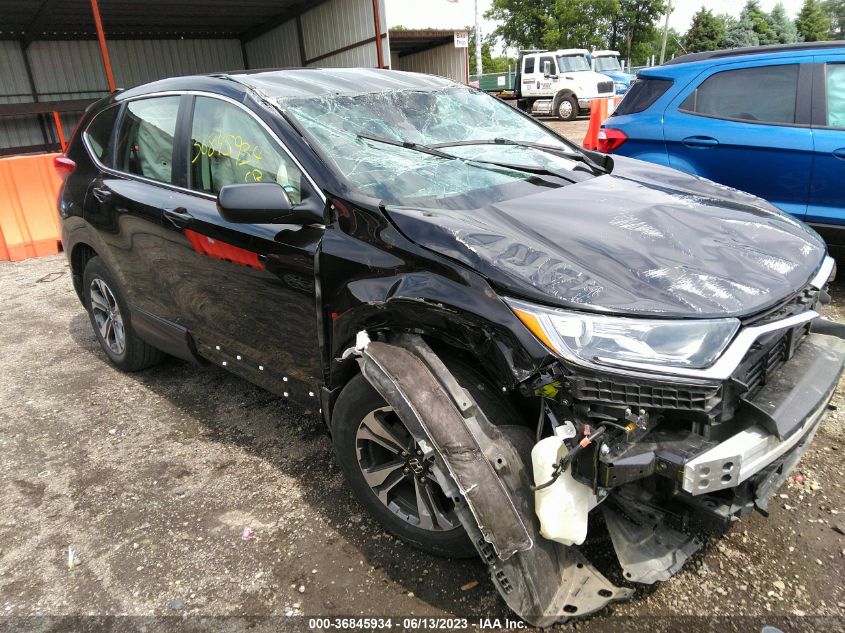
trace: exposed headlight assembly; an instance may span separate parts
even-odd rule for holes
[[[732,318],[688,320],[657,319],[618,317],[548,308],[509,298],[505,300],[517,316],[535,336],[560,357],[576,363],[599,363],[635,366],[644,364],[687,369],[703,369],[713,364],[729,344],[740,327],[739,320]]]

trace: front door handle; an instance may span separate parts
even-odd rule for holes
[[[715,138],[703,136],[690,136],[692,137],[687,137],[682,140],[683,145],[693,148],[710,148],[718,146],[719,142]]]
[[[100,187],[94,187],[91,191],[94,198],[100,203],[104,203],[110,198],[112,194],[111,190],[106,188]]]
[[[840,159],[845,160],[845,148],[840,148],[838,149],[837,149],[832,152],[833,156]]]
[[[164,209],[163,214],[166,219],[176,228],[181,229],[185,227],[193,218],[186,208],[182,207],[175,207],[177,208]]]

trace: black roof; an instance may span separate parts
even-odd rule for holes
[[[284,69],[254,70],[168,78],[134,87],[116,94],[114,99],[121,100],[166,91],[206,90],[236,97],[251,88],[272,99],[365,94],[401,90],[428,92],[462,85],[442,77],[417,73],[371,68],[291,68]]]
[[[739,48],[718,50],[687,54],[666,62],[662,65],[672,65],[738,56],[764,54],[785,52],[823,49],[832,48],[845,48],[845,41],[826,41],[824,42],[809,42],[789,44],[781,44]]]

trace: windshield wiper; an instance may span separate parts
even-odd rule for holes
[[[546,175],[556,177],[574,183],[573,179],[561,172],[547,168],[496,161],[464,157],[440,151],[437,147],[446,146],[451,146],[451,144],[430,146],[407,141],[396,140],[359,133],[358,138],[412,150],[449,160],[457,160],[485,165],[489,165],[539,175]]]
[[[500,138],[484,139],[460,141],[434,144],[430,146],[433,149],[451,147],[481,145],[499,145],[524,147],[543,151],[574,160],[583,162],[592,168],[603,173],[609,173],[608,169],[601,165],[585,154],[578,150],[572,151],[566,148],[553,146],[537,143]]]

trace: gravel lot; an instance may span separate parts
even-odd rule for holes
[[[273,616],[268,620],[248,621],[253,630],[305,629],[308,621],[294,616],[447,616],[498,618],[513,617],[499,598],[480,561],[449,561],[411,550],[383,532],[352,499],[332,458],[330,442],[316,417],[216,368],[199,368],[174,360],[132,376],[112,369],[97,345],[87,317],[74,294],[65,257],[61,255],[17,263],[0,263],[0,616],[171,616],[196,624],[202,620],[188,616]],[[638,590],[635,598],[567,628],[589,631],[620,630],[758,630],[764,621],[786,630],[845,630],[845,438],[845,403],[841,384],[832,410],[799,467],[804,483],[789,480],[771,506],[770,519],[755,514],[736,524],[724,538],[710,543],[671,581]],[[599,530],[587,547],[602,569],[618,581],[608,536]],[[33,630],[32,621],[0,617],[0,629]],[[836,298],[828,313],[845,321],[845,299]],[[242,628],[246,620],[208,620],[208,626]],[[153,628],[159,620],[125,619],[115,631],[140,623]],[[68,546],[76,553],[75,565],[68,567]],[[69,628],[67,621],[40,627]],[[245,541],[244,528],[254,531]]]

